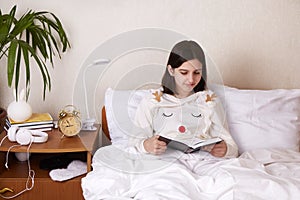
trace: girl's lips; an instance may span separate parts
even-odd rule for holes
[[[196,85],[195,83],[187,83],[186,82],[185,87],[189,89],[193,89]]]

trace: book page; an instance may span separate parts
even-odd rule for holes
[[[162,136],[171,140],[179,142],[184,144],[194,149],[199,147],[207,145],[216,143],[222,141],[222,139],[217,137],[204,139],[199,139],[201,138],[191,135],[178,135],[174,137],[173,137],[162,135]]]

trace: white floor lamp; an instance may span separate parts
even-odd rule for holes
[[[85,99],[85,105],[86,109],[87,117],[86,119],[82,121],[82,130],[92,131],[97,129],[96,128],[94,125],[95,121],[96,121],[95,118],[90,118],[90,114],[89,110],[88,101],[87,91],[86,84],[86,73],[87,69],[93,66],[100,65],[108,64],[110,61],[110,59],[102,58],[94,61],[85,68],[83,74],[83,83]]]

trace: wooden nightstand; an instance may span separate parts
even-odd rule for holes
[[[75,159],[77,158],[84,159],[87,163],[87,171],[91,170],[92,153],[97,148],[99,136],[100,125],[97,125],[97,131],[81,131],[78,136],[61,138],[62,134],[56,129],[47,132],[49,136],[47,143],[37,144],[32,144],[30,150],[31,154],[30,159],[31,168],[35,171],[35,181],[33,189],[22,194],[15,199],[37,200],[44,199],[42,200],[65,199],[83,199],[81,184],[81,178],[85,175],[63,182],[56,182],[51,179],[49,175],[49,170],[40,169],[39,165],[41,160],[51,156],[66,153]],[[8,187],[14,190],[15,194],[24,189],[27,180],[28,170],[27,162],[19,162],[15,157],[13,152],[27,152],[27,146],[16,147],[11,149],[8,166],[9,166],[9,170],[6,169],[4,165],[6,161],[6,153],[10,147],[14,144],[7,139],[5,139],[0,149],[0,189]],[[4,131],[0,135],[0,140],[7,135]],[[11,196],[14,194],[7,192],[4,196]]]

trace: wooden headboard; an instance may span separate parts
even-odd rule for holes
[[[102,130],[105,136],[110,140],[111,140],[110,136],[107,122],[106,113],[105,106],[103,106],[102,109]]]

